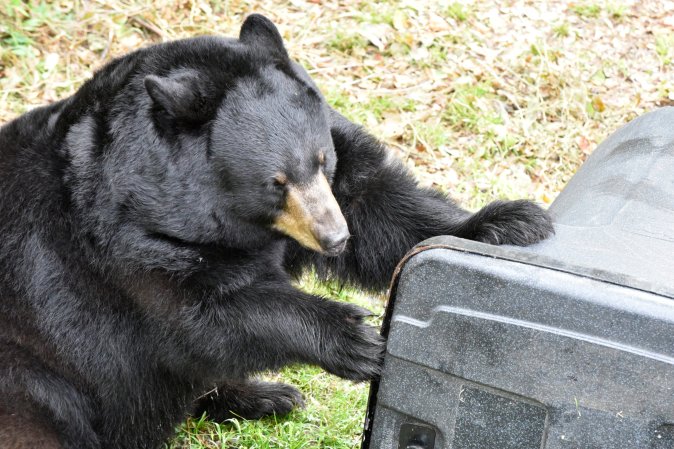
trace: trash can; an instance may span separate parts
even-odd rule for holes
[[[556,230],[554,238],[530,247],[494,246],[452,237],[435,237],[416,246],[399,265],[392,284],[383,331],[388,338],[385,366],[379,383],[372,386],[362,448],[375,449],[674,449],[674,108],[664,108],[637,118],[613,134],[594,151],[550,207]]]

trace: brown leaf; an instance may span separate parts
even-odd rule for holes
[[[592,100],[592,105],[595,111],[600,112],[604,112],[606,108],[606,107],[603,101],[600,96],[595,96]]]
[[[586,152],[590,146],[590,142],[586,137],[581,135],[576,138],[576,142],[578,146],[582,152]]]

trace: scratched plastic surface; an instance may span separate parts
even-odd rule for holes
[[[492,246],[451,237],[435,237],[418,246],[430,247],[407,260],[392,297],[385,368],[371,410],[364,448],[385,449],[674,449],[674,108],[665,108],[635,120],[612,135],[588,159],[550,208],[556,222],[556,237],[529,248]]]

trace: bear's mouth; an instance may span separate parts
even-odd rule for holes
[[[346,247],[347,240],[350,236],[347,223],[335,198],[324,174],[320,171],[310,182],[302,184],[288,184],[286,198],[282,212],[278,215],[273,224],[274,229],[292,238],[305,247],[328,256],[338,256]]]

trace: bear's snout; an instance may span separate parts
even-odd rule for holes
[[[273,228],[293,238],[305,247],[329,256],[335,256],[339,254],[345,249],[347,240],[350,236],[347,223],[335,198],[324,174],[319,172],[310,182],[298,185],[289,184],[284,207],[282,212],[275,221]]]

